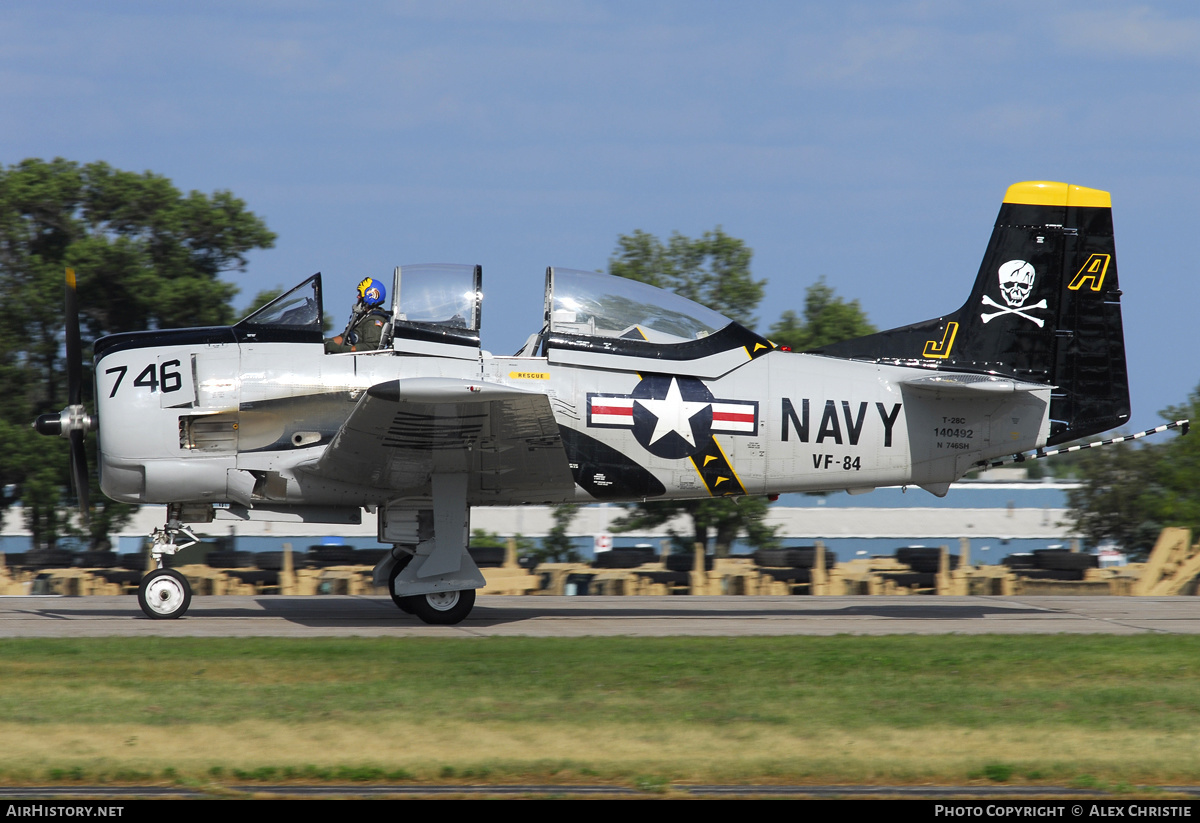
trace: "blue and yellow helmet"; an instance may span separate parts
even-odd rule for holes
[[[386,290],[382,282],[372,278],[365,278],[358,284],[357,289],[360,300],[366,305],[370,307],[374,307],[382,305],[386,298]]]

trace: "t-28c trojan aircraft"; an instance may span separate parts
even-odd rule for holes
[[[395,547],[374,573],[400,607],[429,623],[454,624],[468,616],[484,578],[466,550],[471,506],[693,498],[916,485],[941,497],[953,482],[980,464],[1101,432],[1128,421],[1130,409],[1109,193],[1060,183],[1026,182],[1009,187],[972,290],[962,308],[938,318],[803,353],[790,352],[705,307],[641,283],[596,273],[549,268],[542,324],[515,355],[498,357],[480,349],[481,268],[468,265],[401,266],[395,270],[389,324],[375,350],[327,354],[323,345],[321,277],[318,273],[234,326],[125,333],[102,338],[94,345],[95,418],[81,406],[78,324],[70,275],[68,293],[71,406],[34,424],[41,432],[71,437],[77,489],[84,489],[83,434],[98,428],[101,489],[115,501],[168,504],[167,524],[152,535],[157,566],[142,582],[139,603],[150,618],[179,618],[191,604],[188,580],[161,564],[191,533],[188,525],[222,519],[358,524],[365,510],[378,518],[378,539]]]

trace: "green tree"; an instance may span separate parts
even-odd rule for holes
[[[1192,436],[1172,436],[1164,442],[1106,446],[1075,453],[1071,468],[1082,485],[1068,493],[1069,517],[1075,528],[1092,547],[1110,541],[1135,556],[1145,555],[1153,546],[1162,528],[1170,526],[1188,527],[1200,535],[1200,440]],[[1200,388],[1196,389],[1185,403],[1159,412],[1169,422],[1182,419],[1197,421],[1200,417]]]
[[[1150,495],[1152,514],[1166,526],[1189,527],[1200,538],[1200,439],[1194,435],[1172,437],[1164,443],[1155,446],[1159,459],[1155,469],[1156,487],[1146,492],[1157,492]],[[1194,425],[1200,425],[1200,385],[1189,396],[1187,402],[1158,412],[1169,422],[1186,419]]]
[[[125,331],[230,323],[234,318],[230,302],[238,287],[219,278],[226,271],[244,270],[249,250],[272,247],[275,235],[230,192],[181,194],[167,178],[149,172],[135,173],[117,170],[102,162],[82,165],[59,158],[50,162],[31,158],[0,170],[0,376],[6,390],[0,402],[1,483],[16,484],[36,546],[52,545],[68,530],[62,510],[68,470],[65,447],[34,434],[28,424],[38,413],[57,412],[66,404],[65,370],[62,361],[64,267],[76,268],[84,339]],[[90,497],[99,507],[93,517],[92,545],[105,545],[109,531],[133,510],[103,499],[97,489]],[[85,378],[85,402],[90,402],[90,380]]]
[[[579,504],[565,503],[553,507],[552,516],[554,523],[539,547],[525,553],[536,559],[538,563],[545,562],[579,562],[580,557],[569,534],[570,526],[580,508]]]
[[[775,548],[780,546],[775,534],[776,528],[765,524],[768,502],[765,497],[744,497],[739,499],[727,498],[709,498],[675,501],[647,501],[631,507],[627,514],[613,521],[613,531],[621,532],[658,528],[668,524],[678,516],[685,515],[690,518],[692,525],[691,533],[683,534],[668,526],[668,531],[677,552],[690,552],[696,542],[708,548],[711,540],[714,555],[726,558],[739,534],[745,533],[749,543],[759,549]]]
[[[609,262],[609,273],[668,289],[719,312],[751,329],[755,323],[754,312],[762,298],[766,281],[753,279],[750,268],[752,252],[742,240],[731,237],[719,227],[693,240],[675,232],[665,246],[657,237],[640,230],[618,238],[617,247]],[[711,537],[715,537],[715,551],[722,556],[726,556],[739,533],[745,532],[752,544],[762,547],[774,545],[774,530],[764,524],[767,502],[764,498],[709,498],[677,501],[646,501],[630,508],[629,513],[614,522],[614,530],[620,532],[660,527],[682,514],[690,517],[694,527],[688,539],[671,532],[678,546],[690,549],[692,542],[702,542],[707,548]]]
[[[501,538],[498,533],[479,528],[472,529],[469,545],[476,548],[504,548],[507,542]]]
[[[609,273],[666,288],[715,310],[751,329],[755,323],[753,314],[763,296],[766,280],[753,280],[750,269],[752,252],[741,240],[728,236],[719,227],[694,240],[675,232],[665,245],[656,237],[641,230],[619,237],[616,250],[609,260]],[[689,515],[694,528],[687,538],[671,532],[678,545],[690,547],[692,541],[708,545],[712,537],[718,554],[726,554],[739,533],[745,533],[750,543],[763,549],[776,545],[774,530],[764,525],[767,503],[763,498],[713,498],[683,501],[650,501],[636,505],[613,526],[618,531],[660,527],[680,515]],[[822,278],[807,289],[803,319],[790,309],[772,326],[770,336],[775,343],[800,351],[876,332],[856,300],[845,302]]]
[[[847,302],[837,296],[834,289],[828,285],[823,276],[807,289],[803,317],[799,317],[793,310],[786,310],[777,322],[771,326],[769,337],[777,345],[790,347],[793,351],[804,351],[874,333],[878,330],[870,323],[857,300]]]
[[[271,288],[258,291],[246,309],[239,316],[239,321],[254,313],[285,293],[286,289],[280,285]],[[330,332],[333,322],[327,310],[322,316],[322,327],[324,332]]]
[[[753,280],[750,270],[752,251],[742,240],[729,236],[719,227],[693,239],[674,232],[665,246],[657,237],[640,230],[618,238],[617,248],[609,262],[609,273],[668,289],[721,313],[752,330],[757,322],[752,313],[762,299],[766,280]]]
[[[243,319],[247,317],[268,304],[283,294],[286,289],[278,286],[272,288],[258,291],[250,304],[241,315]]]
[[[1069,515],[1075,529],[1092,548],[1110,541],[1133,555],[1143,555],[1152,547],[1163,525],[1155,516],[1146,491],[1153,488],[1157,447],[1149,445],[1138,447],[1126,443],[1081,451],[1076,467],[1083,485],[1067,492]]]

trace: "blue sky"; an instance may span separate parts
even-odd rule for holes
[[[805,289],[823,274],[845,298],[858,298],[876,326],[892,327],[953,311],[966,297],[1007,185],[1024,179],[1058,180],[1112,191],[1134,406],[1131,430],[1156,425],[1160,408],[1182,402],[1200,381],[1196,320],[1200,289],[1189,245],[1200,210],[1200,11],[1193,3],[1055,2],[536,2],[59,2],[8,0],[0,9],[0,163],[56,156],[166,175],[184,190],[232,190],[279,235],[275,249],[255,253],[245,274],[232,273],[246,303],[259,289],[293,284],[318,269],[326,275],[327,308],[340,323],[354,283],[366,275],[387,277],[398,262],[464,262],[484,265],[484,345],[500,354],[514,351],[539,324],[544,266],[604,269],[619,235],[637,230],[695,236],[718,225],[754,248],[754,274],[769,281],[759,329],[802,304]]]

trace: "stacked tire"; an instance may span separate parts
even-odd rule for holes
[[[1099,567],[1099,558],[1095,555],[1062,549],[1035,550],[1032,554],[1016,554],[1007,556],[1002,562],[1021,576],[1030,579],[1043,579],[1073,581],[1082,581],[1088,569]]]
[[[760,573],[777,581],[792,584],[810,584],[812,580],[812,569],[816,567],[817,557],[817,550],[815,546],[806,546],[776,549],[761,549],[755,552],[753,556]],[[826,549],[824,561],[827,569],[836,565],[836,557]]]

